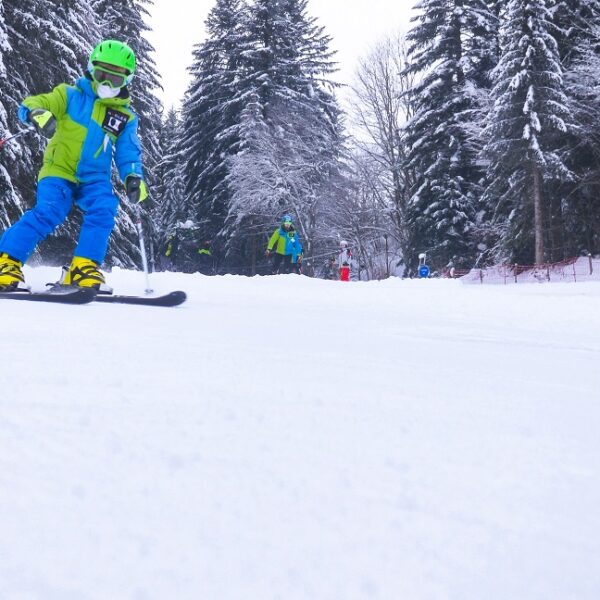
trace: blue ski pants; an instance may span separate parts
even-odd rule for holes
[[[77,204],[84,214],[78,244],[75,250],[75,256],[87,258],[101,264],[106,254],[110,235],[114,227],[119,202],[113,191],[111,181],[105,181],[77,184],[59,177],[45,177],[38,182],[36,206],[24,214],[19,221],[5,231],[0,241],[0,253],[6,253],[24,264],[37,245],[65,220],[73,204]]]

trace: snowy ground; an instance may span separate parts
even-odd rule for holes
[[[156,290],[186,289],[190,301],[176,309],[91,304],[77,307],[0,301],[3,329],[0,345],[4,373],[0,401],[0,598],[4,600],[161,599],[171,600],[598,600],[600,589],[600,283],[468,286],[452,280],[340,283],[289,276],[257,278],[189,276],[169,273],[152,276]],[[115,270],[108,280],[122,293],[143,289],[141,274]],[[57,279],[56,269],[27,270],[30,284]]]

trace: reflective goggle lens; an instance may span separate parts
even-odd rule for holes
[[[99,67],[95,67],[92,71],[92,75],[95,81],[100,84],[107,84],[114,88],[120,88],[125,86],[127,78],[125,74],[114,73],[103,68]]]

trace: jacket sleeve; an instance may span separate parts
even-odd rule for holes
[[[352,258],[351,251],[349,250],[343,250],[339,253],[338,260],[338,265],[341,269],[342,266],[349,266]]]
[[[279,228],[277,228],[271,236],[268,243],[267,249],[271,251],[272,251],[277,243],[279,236]]]
[[[138,118],[134,116],[127,124],[125,128],[115,142],[115,161],[121,180],[124,182],[129,175],[134,175],[143,178],[141,143],[137,134]]]
[[[36,109],[42,109],[50,111],[53,115],[57,119],[65,115],[67,111],[67,84],[61,84],[48,93],[26,97],[23,101],[22,104],[31,110]]]

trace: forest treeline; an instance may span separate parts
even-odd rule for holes
[[[151,0],[0,0],[0,139],[20,129],[16,111],[24,96],[48,91],[61,82],[72,82],[84,71],[91,48],[102,38],[122,39],[135,50],[139,66],[130,90],[139,116],[146,174],[152,201],[144,215],[152,257],[157,266],[170,237],[181,227],[201,241],[210,240],[219,273],[253,274],[264,269],[266,239],[283,214],[292,214],[303,243],[306,262],[316,272],[343,239],[349,241],[365,275],[371,278],[414,274],[424,251],[434,271],[504,262],[547,263],[583,253],[600,253],[600,2],[587,0],[420,0],[406,34],[382,41],[360,63],[351,89],[341,89],[337,82],[334,43],[302,0],[216,0],[205,24],[206,37],[195,46],[189,65],[191,82],[178,110],[160,104],[161,80],[146,36]],[[0,157],[0,232],[33,204],[44,139],[30,135],[3,147]],[[138,266],[139,257],[131,210],[124,199],[106,262],[110,265]],[[42,244],[34,259],[49,264],[66,264],[72,252],[79,219],[75,216]]]

